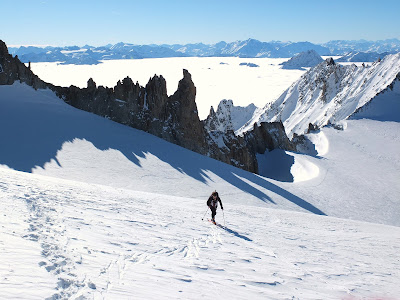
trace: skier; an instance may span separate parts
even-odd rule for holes
[[[219,202],[222,210],[223,210],[223,206],[218,194],[215,190],[209,198],[207,202],[208,207],[211,209],[212,214],[211,215],[212,221],[215,225],[215,219],[216,211],[218,206],[218,202]]]

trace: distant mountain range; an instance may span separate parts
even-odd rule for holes
[[[315,44],[308,42],[283,42],[279,41],[263,42],[253,39],[249,39],[244,41],[238,41],[229,43],[222,41],[215,44],[207,44],[199,43],[195,44],[151,45],[138,45],[120,42],[114,45],[109,44],[104,46],[98,47],[86,45],[82,47],[75,46],[55,47],[51,46],[43,47],[24,46],[18,47],[9,47],[10,54],[17,55],[22,62],[60,62],[64,64],[98,64],[102,60],[123,59],[161,58],[170,57],[228,57],[261,58],[265,57],[274,58],[289,58],[306,51],[313,50],[320,55],[343,55],[360,52],[368,53],[373,52],[378,56],[382,53],[395,53],[400,52],[400,40],[396,39],[392,39],[376,41],[368,41],[364,40],[354,41],[337,40],[322,44]]]

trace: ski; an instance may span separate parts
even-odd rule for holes
[[[213,221],[210,219],[208,219],[208,221],[217,226],[219,225],[214,221]]]
[[[221,224],[214,222],[210,219],[208,219],[208,221],[218,227],[226,230],[226,227]]]

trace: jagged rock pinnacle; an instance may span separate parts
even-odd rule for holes
[[[327,57],[326,62],[328,66],[331,65],[335,65],[335,63],[332,57],[329,58],[328,59]]]

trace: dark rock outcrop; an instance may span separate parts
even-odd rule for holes
[[[206,142],[206,134],[197,113],[197,108],[195,101],[196,89],[187,70],[183,70],[183,78],[179,83],[177,91],[171,96],[167,96],[166,81],[162,76],[153,76],[144,88],[127,77],[118,83],[114,88],[97,87],[93,80],[89,78],[87,88],[82,89],[72,86],[68,88],[56,88],[57,95],[71,105],[80,109],[100,115],[119,123],[145,131],[171,142],[201,154],[207,154],[208,146]]]
[[[308,128],[307,133],[315,132],[315,131],[319,130],[318,126],[314,124],[310,123],[309,124]]]
[[[330,66],[334,66],[336,64],[332,57],[328,58],[326,60],[327,65]]]
[[[197,106],[195,102],[196,90],[190,74],[187,70],[183,70],[183,79],[179,82],[177,91],[169,98],[170,105],[168,118],[170,118],[170,124],[181,134],[176,136],[179,145],[191,150],[203,154],[207,153],[206,133],[203,125],[198,116]]]
[[[248,146],[245,139],[239,136],[235,135],[233,130],[228,130],[227,132],[215,131],[207,132],[207,139],[209,147],[208,154],[211,157],[234,166],[254,173],[258,173],[258,166],[255,154]]]
[[[8,53],[8,49],[5,43],[0,40],[0,62],[1,68],[4,72],[0,72],[0,85],[10,85],[17,81],[25,83],[31,86],[36,89],[42,89],[46,88],[46,83],[45,83],[27,67],[19,61],[17,55],[14,59],[14,57]]]
[[[263,154],[267,150],[279,149],[291,151],[296,151],[296,146],[291,142],[287,136],[282,122],[273,122],[269,123],[263,122],[258,126],[256,122],[252,130],[244,134],[244,138],[251,151],[255,153]]]

